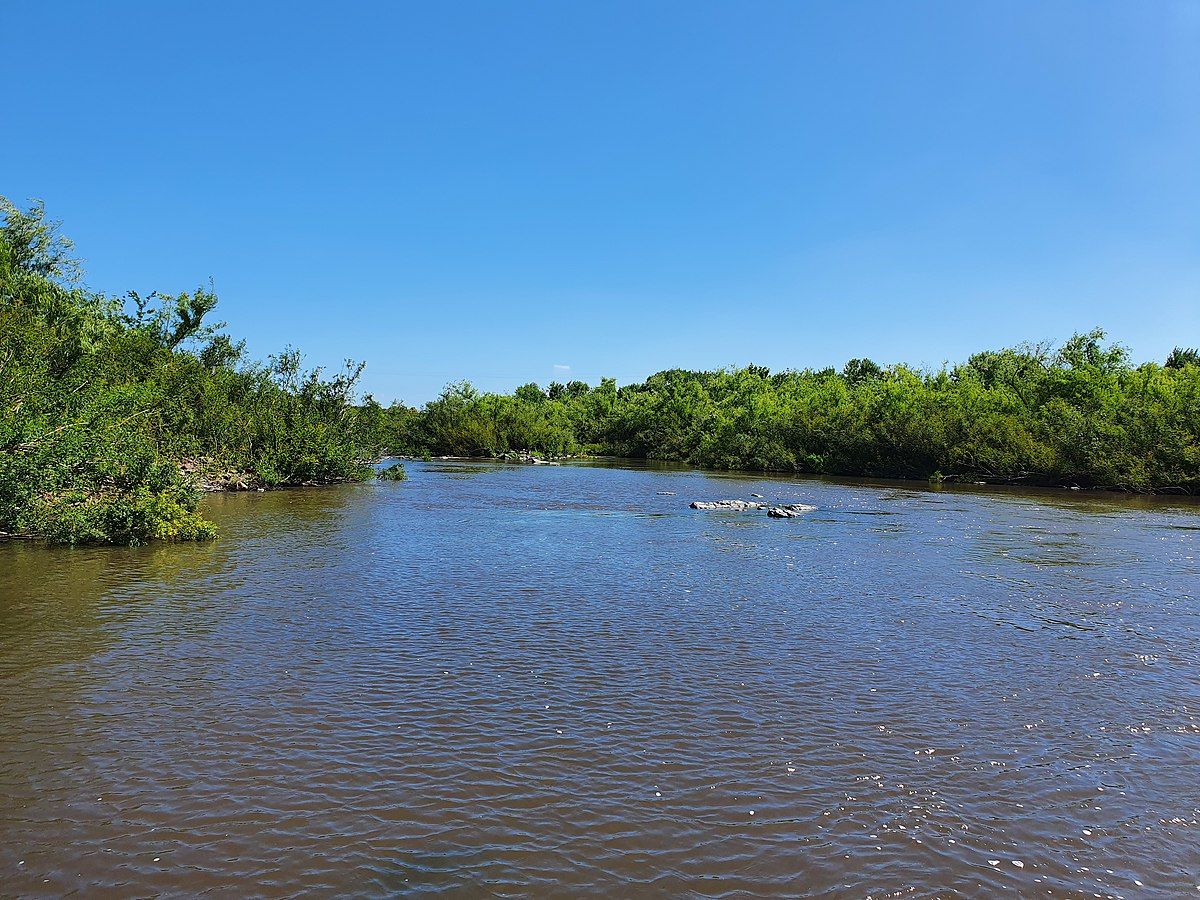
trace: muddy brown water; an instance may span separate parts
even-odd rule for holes
[[[408,482],[220,497],[206,501],[223,534],[213,544],[76,550],[0,545],[0,895],[289,895],[640,896],[1200,896],[1200,508],[1179,502],[741,477],[643,468],[410,463]],[[751,496],[818,506],[798,519],[688,510],[690,500]]]

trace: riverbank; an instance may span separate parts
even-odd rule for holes
[[[961,364],[931,371],[854,359],[842,369],[770,371],[760,366],[708,371],[665,370],[638,384],[526,384],[507,394],[487,394],[459,381],[419,410],[395,403],[386,408],[357,392],[363,364],[349,363],[338,373],[304,369],[301,353],[289,349],[260,363],[211,319],[218,300],[210,290],[113,298],[82,286],[70,246],[37,204],[25,211],[0,200],[0,531],[71,544],[206,539],[214,530],[195,511],[201,493],[343,483],[371,477],[368,461],[388,447],[449,459],[484,455],[516,464],[554,465],[595,455],[671,460],[708,470],[895,479],[1181,494],[1200,494],[1200,354],[1179,348],[1163,363],[1135,363],[1099,330],[1073,336],[1058,348],[1040,345],[977,353]]]
[[[1059,346],[1041,344],[978,352],[964,362],[932,370],[853,359],[842,369],[791,369],[774,372],[760,366],[706,371],[664,370],[641,382],[618,387],[615,381],[521,386],[510,394],[481,393],[467,383],[455,383],[423,408],[390,411],[388,444],[438,456],[499,455],[518,447],[545,458],[596,454],[678,461],[709,469],[1009,484],[1191,494],[1200,493],[1200,353],[1176,348],[1165,361],[1134,363],[1128,350],[1096,330],[1075,335]]]
[[[181,460],[178,464],[181,474],[191,486],[204,493],[214,493],[240,491],[259,491],[333,485],[359,482],[369,479],[370,473],[365,472],[349,475],[302,479],[288,479],[272,482],[266,481],[256,472],[243,469],[239,470],[205,459],[190,458]]]

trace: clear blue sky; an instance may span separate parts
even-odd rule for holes
[[[366,387],[382,400],[427,401],[449,380],[467,378],[486,389],[612,374],[623,383],[665,368],[756,363],[774,368],[839,365],[852,355],[935,366],[978,350],[1103,326],[1141,359],[1162,358],[1175,344],[1200,345],[1200,1],[1046,2],[652,2],[264,3],[38,2],[0,8],[6,90],[0,113],[0,192],[16,201],[39,196],[76,242],[93,288],[179,291],[214,278],[224,318],[259,357],[294,343],[317,365],[367,359]]]

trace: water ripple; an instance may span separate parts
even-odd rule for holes
[[[423,893],[511,896],[579,894],[745,896],[1182,896],[1200,885],[1200,781],[1194,775],[1200,723],[1200,531],[1195,506],[970,490],[947,491],[617,468],[437,464],[412,463],[407,483],[220,497],[208,501],[224,535],[215,545],[79,550],[0,546],[0,893],[13,895],[258,893],[266,896]],[[755,494],[819,509],[793,520],[688,510],[690,500]]]

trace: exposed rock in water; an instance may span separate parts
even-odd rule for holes
[[[771,507],[767,510],[768,517],[779,518],[787,518],[796,517],[805,512],[814,511],[817,507],[805,504],[792,504],[783,506]]]
[[[764,495],[757,493],[752,493],[749,495],[753,498],[758,498],[760,499],[764,497]]]
[[[766,509],[766,504],[742,500],[721,500],[717,501],[693,501],[690,508],[704,510],[725,510],[740,511]]]

